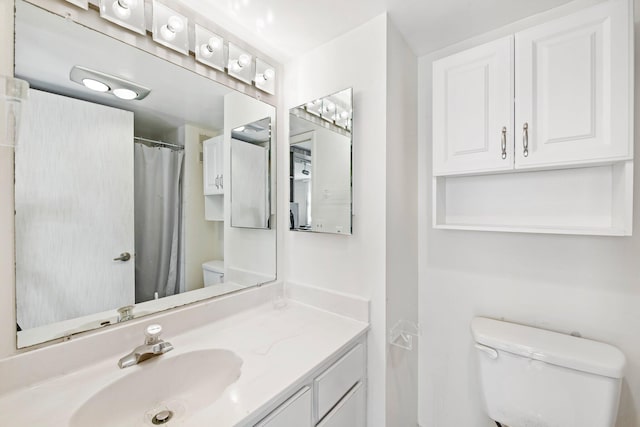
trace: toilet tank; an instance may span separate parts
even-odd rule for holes
[[[206,287],[222,283],[224,282],[224,261],[218,260],[213,260],[202,263],[203,272],[203,276],[204,286]]]
[[[531,327],[485,318],[478,317],[472,320],[472,332],[474,337],[480,384],[484,399],[485,409],[490,418],[510,427],[613,427],[615,423],[625,362],[624,354],[612,345]]]

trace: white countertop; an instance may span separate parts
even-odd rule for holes
[[[3,425],[48,427],[67,426],[74,412],[94,394],[110,383],[162,358],[175,357],[190,351],[212,348],[231,350],[243,360],[240,378],[226,389],[221,397],[203,410],[180,420],[171,421],[168,425],[201,427],[208,425],[219,427],[238,426],[255,421],[254,416],[290,393],[293,386],[302,381],[321,365],[367,331],[368,324],[311,307],[288,299],[285,307],[275,309],[271,303],[261,305],[176,336],[163,336],[175,346],[173,351],[130,368],[118,369],[117,360],[105,359],[83,369],[38,383],[32,386],[0,395],[0,410]]]

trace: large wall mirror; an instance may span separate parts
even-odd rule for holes
[[[289,197],[289,225],[291,230],[343,234],[351,235],[352,228],[352,88],[331,95],[310,101],[290,110]]]
[[[24,347],[272,281],[276,279],[276,238],[274,212],[275,183],[271,179],[276,157],[271,153],[275,108],[187,69],[28,3],[17,0],[15,23],[15,76],[30,82],[29,100],[23,116],[24,124],[15,154],[16,291],[18,347]],[[231,205],[231,188],[253,189],[249,203]],[[121,79],[139,85],[134,94],[105,89],[105,85],[119,85]],[[232,227],[232,223],[255,220],[250,229]],[[239,178],[229,173],[230,169],[239,172]]]

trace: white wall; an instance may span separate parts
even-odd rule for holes
[[[221,222],[205,220],[203,172],[203,162],[201,158],[203,140],[219,135],[222,132],[203,129],[189,125],[181,126],[180,131],[184,136],[185,154],[183,168],[183,192],[182,196],[183,210],[184,244],[183,248],[185,264],[184,269],[185,291],[202,288],[204,284],[203,277],[202,262],[223,258],[224,254],[220,243],[224,238]]]
[[[420,321],[424,329],[420,348],[419,421],[423,427],[495,427],[483,413],[470,331],[470,321],[474,316],[483,315],[565,332],[579,331],[583,336],[617,345],[626,355],[628,364],[617,427],[632,427],[640,425],[640,287],[640,232],[638,223],[640,198],[637,167],[635,185],[635,234],[632,238],[575,236],[435,230],[431,228],[431,64],[433,60],[502,36],[593,2],[585,1],[570,4],[419,59],[419,200]],[[636,12],[636,69],[639,70],[639,20]],[[636,108],[636,139],[640,131],[640,108]],[[640,86],[640,75],[636,70],[636,86]],[[640,1],[635,0],[636,11],[640,9]],[[636,90],[636,106],[640,100]]]
[[[418,321],[418,237],[417,199],[418,195],[417,166],[417,59],[391,22],[388,26],[387,51],[387,154],[386,231],[387,252],[386,271],[387,330],[391,329],[399,320]],[[411,352],[394,346],[387,346],[387,426],[415,426],[417,422],[418,378],[418,349],[417,344]]]
[[[385,340],[385,228],[386,84],[386,14],[380,16],[285,65],[285,111],[310,100],[332,94],[349,87],[354,88],[353,147],[353,195],[354,211],[352,236],[285,231],[284,241],[285,265],[285,280],[311,285],[360,296],[371,299],[371,329],[368,342],[368,417],[370,426],[383,426],[385,418],[384,398]],[[288,164],[288,141],[281,139],[279,162]],[[288,129],[289,117],[279,123]]]
[[[415,363],[411,365],[411,358],[388,349],[386,341],[388,325],[387,316],[392,320],[400,316],[416,316],[416,310],[405,300],[408,294],[411,301],[417,300],[417,245],[414,237],[416,228],[415,207],[416,189],[415,180],[415,131],[410,130],[412,121],[415,129],[415,78],[415,59],[384,14],[285,65],[285,111],[302,103],[352,87],[354,91],[353,148],[353,236],[285,231],[285,280],[361,296],[371,300],[371,329],[368,340],[368,426],[403,426],[415,425],[415,405],[416,385],[411,383],[411,371],[415,375]],[[288,142],[281,140],[279,162],[288,165]],[[391,287],[392,302],[387,302],[387,292]],[[288,208],[288,199],[281,199],[281,206]],[[288,128],[288,117],[279,123]],[[388,84],[389,76],[400,80]],[[399,91],[388,98],[388,91]],[[400,61],[389,66],[388,60]],[[408,290],[406,295],[395,291]],[[288,173],[286,166],[280,173]],[[408,122],[408,131],[402,131]]]

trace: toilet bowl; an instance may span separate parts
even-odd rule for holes
[[[224,261],[218,260],[213,260],[202,263],[203,272],[203,276],[204,286],[206,287],[222,283],[224,282]]]
[[[474,338],[480,384],[486,412],[491,419],[509,427],[613,427],[615,423],[625,362],[625,357],[621,351],[608,344],[526,326],[485,318],[478,317],[473,319],[471,327]]]

